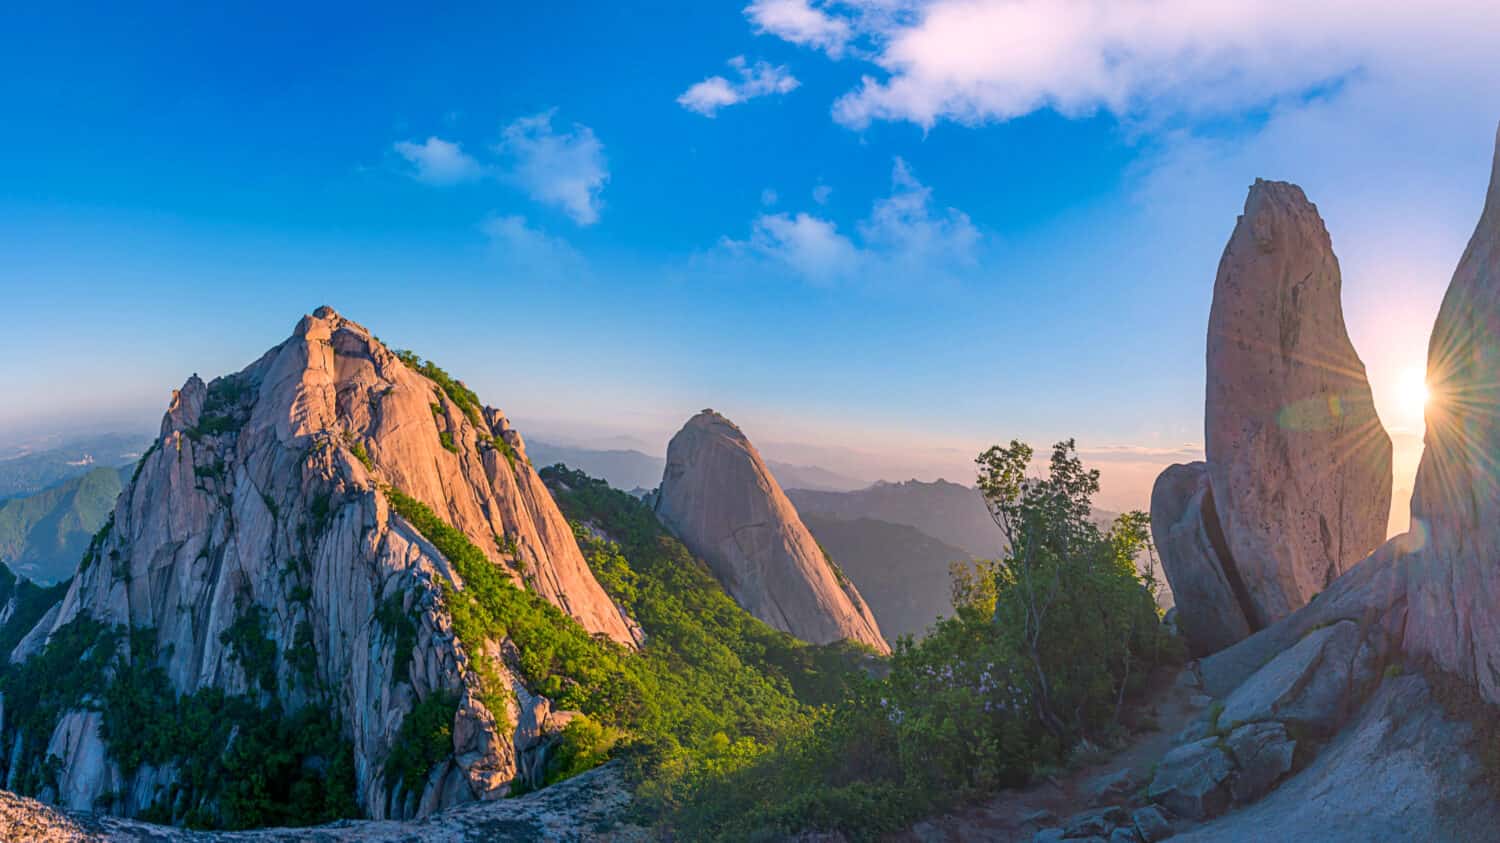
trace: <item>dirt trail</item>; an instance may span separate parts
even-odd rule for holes
[[[1205,711],[1210,702],[1197,685],[1197,679],[1191,667],[1163,676],[1150,696],[1134,711],[1137,720],[1155,723],[1155,728],[1135,733],[1130,743],[1109,757],[1023,789],[1005,791],[983,801],[917,823],[909,829],[885,838],[892,843],[967,843],[981,841],[1030,841],[1038,829],[1063,823],[1071,815],[1097,807],[1114,804],[1137,808],[1153,767],[1174,744],[1176,736]],[[1100,784],[1118,778],[1121,790],[1105,796],[1096,795]]]

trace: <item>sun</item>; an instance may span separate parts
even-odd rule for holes
[[[1411,369],[1404,372],[1397,386],[1397,399],[1402,412],[1414,418],[1421,418],[1424,414],[1425,408],[1431,396],[1423,372],[1416,369]]]

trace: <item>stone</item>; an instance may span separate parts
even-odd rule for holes
[[[1236,729],[1229,735],[1226,742],[1238,768],[1231,787],[1231,796],[1236,804],[1245,804],[1256,801],[1269,793],[1292,768],[1297,744],[1288,734],[1284,725],[1276,722],[1265,722],[1246,725]]]
[[[1276,841],[1280,843],[1410,843],[1493,840],[1500,825],[1500,805],[1486,781],[1485,766],[1476,754],[1471,727],[1448,719],[1420,675],[1409,674],[1385,680],[1351,721],[1307,766],[1286,780],[1264,798],[1213,821],[1178,834],[1182,843],[1221,843],[1225,841]]]
[[[1214,653],[1247,637],[1252,631],[1244,606],[1247,600],[1241,583],[1232,583],[1224,562],[1229,557],[1216,514],[1207,466],[1202,461],[1169,467],[1156,479],[1151,496],[1151,526],[1155,545],[1174,598],[1173,623],[1195,657]]]
[[[1164,756],[1148,789],[1148,798],[1177,815],[1192,819],[1208,819],[1220,814],[1230,806],[1229,781],[1234,772],[1233,762],[1215,738],[1207,738],[1175,748]]]
[[[883,654],[891,652],[862,596],[817,543],[745,434],[724,416],[707,409],[690,419],[669,443],[665,470],[655,508],[661,522],[682,540],[689,550],[703,559],[731,597],[746,610],[769,625],[810,643],[824,644],[848,639],[868,646]]]
[[[1362,696],[1361,691],[1377,677],[1374,653],[1362,640],[1359,626],[1351,621],[1341,621],[1314,631],[1252,675],[1226,699],[1218,720],[1220,727],[1233,729],[1242,724],[1273,720],[1298,726],[1320,735],[1332,734]]]
[[[1063,829],[1055,827],[1038,830],[1032,837],[1032,843],[1061,843],[1065,838]]]
[[[1205,415],[1205,451],[1214,504],[1229,556],[1221,561],[1242,581],[1249,604],[1244,608],[1252,629],[1262,628],[1294,612],[1386,540],[1392,483],[1391,442],[1376,414],[1363,363],[1350,342],[1342,316],[1340,267],[1318,211],[1295,184],[1256,180],[1221,259],[1209,318]]]
[[[1118,827],[1113,830],[1108,838],[1108,843],[1140,843],[1140,839],[1134,828]]]
[[[1053,811],[1044,808],[1029,812],[1020,817],[1020,822],[1022,826],[1044,826],[1056,821],[1057,817]]]
[[[1409,616],[1404,639],[1404,649],[1472,682],[1489,703],[1500,703],[1500,615],[1495,596],[1500,590],[1500,570],[1495,561],[1500,542],[1500,468],[1493,457],[1500,449],[1500,302],[1500,141],[1497,137],[1496,156],[1482,215],[1450,282],[1430,337],[1426,379],[1432,395],[1426,410],[1426,438],[1412,499],[1412,552],[1409,557]]]
[[[1148,805],[1134,810],[1131,816],[1133,824],[1138,835],[1146,843],[1154,843],[1171,837],[1174,833],[1171,824],[1158,806]]]
[[[450,562],[391,507],[381,487],[386,484],[420,501],[460,532],[519,585],[543,597],[593,633],[635,647],[631,624],[592,575],[570,528],[524,453],[524,445],[500,412],[463,403],[381,343],[367,329],[326,307],[300,320],[292,335],[240,372],[206,383],[194,374],[172,395],[155,444],[118,500],[95,562],[80,569],[59,604],[14,648],[13,659],[34,652],[50,633],[85,612],[102,622],[153,630],[161,668],[179,694],[213,687],[230,695],[258,691],[221,636],[248,608],[260,611],[279,654],[292,642],[311,640],[316,692],[285,655],[276,659],[275,699],[287,712],[330,699],[329,720],[342,724],[353,747],[358,806],[369,817],[402,819],[504,794],[517,776],[518,735],[498,733],[513,717],[486,710],[473,665],[490,654],[465,651],[442,604],[442,589],[465,587]],[[58,804],[89,809],[109,794],[110,810],[136,815],[152,803],[164,772],[146,766],[126,777],[105,754],[90,713],[64,716],[48,743],[60,760]],[[448,691],[459,695],[454,751],[415,793],[392,792],[384,780],[384,764],[406,714],[420,701]],[[375,618],[384,602],[394,601],[415,626],[414,641],[404,650]]]
[[[275,828],[229,832],[197,831],[88,812],[69,811],[0,790],[0,840],[33,843],[410,843],[415,840],[448,843],[525,843],[542,840],[564,843],[645,843],[658,838],[648,829],[630,823],[631,793],[622,766],[612,763],[535,792],[516,798],[467,803],[442,810],[418,820],[347,820],[310,828]]]
[[[1407,557],[1410,552],[1411,536],[1394,538],[1337,580],[1315,600],[1285,619],[1224,650],[1203,659],[1197,664],[1205,692],[1216,697],[1225,697],[1241,685],[1254,673],[1318,629],[1329,627],[1341,621],[1353,622],[1360,628],[1364,645],[1370,647],[1377,662],[1382,665],[1396,654],[1407,623]]]
[[[1072,815],[1063,825],[1064,837],[1068,839],[1081,838],[1092,836],[1107,836],[1114,827],[1128,821],[1128,813],[1117,805]]]
[[[1097,778],[1085,784],[1085,790],[1092,804],[1100,804],[1111,801],[1129,798],[1143,785],[1142,775],[1136,769],[1124,768]]]

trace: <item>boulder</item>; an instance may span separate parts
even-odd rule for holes
[[[1285,726],[1276,722],[1262,722],[1242,726],[1232,732],[1226,742],[1239,770],[1231,786],[1231,794],[1235,804],[1244,804],[1256,801],[1269,793],[1292,768],[1297,744],[1287,733]]]
[[[1069,818],[1063,825],[1065,838],[1070,839],[1094,836],[1107,836],[1116,826],[1129,821],[1129,815],[1124,809],[1117,806],[1113,806],[1077,814]]]
[[[1340,621],[1314,631],[1255,673],[1227,698],[1218,720],[1221,727],[1236,728],[1241,724],[1271,721],[1293,724],[1319,735],[1332,734],[1377,675],[1374,650],[1362,638],[1358,625],[1351,621]]]
[[[1487,782],[1484,764],[1476,755],[1471,727],[1447,718],[1420,676],[1406,675],[1385,680],[1351,722],[1307,765],[1261,800],[1173,838],[1184,843],[1260,840],[1288,843],[1404,843],[1493,840],[1500,825],[1500,806]]]
[[[1257,180],[1221,259],[1209,318],[1205,415],[1205,451],[1215,504],[1231,560],[1249,595],[1249,623],[1259,629],[1293,612],[1384,541],[1389,519],[1392,445],[1376,414],[1364,367],[1349,339],[1342,314],[1340,269],[1322,220],[1301,189],[1293,184]]]
[[[1210,655],[1247,637],[1252,631],[1246,616],[1247,597],[1235,571],[1226,569],[1224,561],[1229,558],[1216,513],[1206,463],[1198,462],[1170,466],[1156,479],[1151,496],[1151,524],[1154,543],[1161,557],[1162,566],[1174,597],[1174,623],[1194,656]]]
[[[1210,737],[1174,748],[1162,760],[1148,789],[1148,798],[1177,815],[1192,819],[1207,819],[1218,815],[1228,808],[1230,801],[1229,784],[1234,771],[1232,760],[1220,746],[1217,739]]]
[[[821,644],[850,639],[884,653],[891,652],[860,593],[819,546],[747,437],[734,423],[710,409],[692,418],[671,440],[656,506],[658,517],[695,554],[703,558],[724,588],[742,607],[771,626],[806,641]]]
[[[1173,828],[1161,809],[1153,805],[1147,805],[1135,810],[1131,815],[1133,824],[1138,835],[1146,843],[1152,843],[1169,838],[1174,834]]]

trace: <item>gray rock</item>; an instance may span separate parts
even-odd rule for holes
[[[1131,816],[1136,832],[1145,843],[1155,843],[1173,836],[1174,832],[1170,823],[1159,807],[1152,805],[1147,805],[1134,811]]]
[[[355,820],[308,828],[276,828],[230,832],[195,831],[103,815],[65,811],[0,790],[0,840],[45,843],[415,843],[525,843],[542,840],[564,843],[644,843],[655,838],[647,829],[629,824],[630,792],[619,765],[611,764],[519,798],[472,802],[437,812],[420,820],[396,821]]]
[[[1065,839],[1063,829],[1058,827],[1042,829],[1035,833],[1032,838],[1032,843],[1059,843]]]
[[[1222,843],[1226,841],[1276,841],[1280,843],[1413,843],[1494,840],[1500,825],[1500,803],[1486,783],[1484,766],[1474,752],[1472,729],[1447,719],[1420,676],[1406,675],[1384,681],[1357,715],[1316,757],[1262,800],[1178,836],[1185,843]]]
[[[1113,830],[1108,839],[1108,843],[1140,843],[1140,838],[1133,828],[1120,827]]]
[[[1246,640],[1200,661],[1198,667],[1206,693],[1222,698],[1234,691],[1251,675],[1316,630],[1343,621],[1354,621],[1364,633],[1364,643],[1372,648],[1378,662],[1389,658],[1399,643],[1407,622],[1407,554],[1412,541],[1409,535],[1394,538],[1337,580],[1314,601],[1281,621],[1256,633]]]
[[[1246,615],[1253,630],[1272,624],[1302,606],[1386,539],[1392,481],[1392,445],[1376,414],[1364,367],[1349,339],[1342,314],[1340,269],[1325,227],[1316,209],[1297,185],[1256,180],[1221,259],[1209,318],[1205,407],[1205,454],[1215,507],[1229,557],[1221,560],[1243,587]]]
[[[1125,768],[1097,778],[1085,784],[1085,789],[1092,805],[1130,797],[1144,784],[1142,773],[1130,768]]]
[[[1500,403],[1494,399],[1500,378],[1500,258],[1500,145],[1497,141],[1495,164],[1481,217],[1452,278],[1435,323],[1429,346],[1427,380],[1433,395],[1428,407],[1426,439],[1411,504],[1410,615],[1405,631],[1404,650],[1431,659],[1445,669],[1471,681],[1488,702],[1500,704],[1500,607],[1493,596],[1500,592],[1500,568],[1494,563],[1500,543],[1500,470],[1493,456],[1500,451]]]
[[[1069,839],[1108,835],[1113,828],[1128,821],[1129,815],[1123,808],[1113,806],[1080,813],[1069,818],[1063,825],[1065,838]]]
[[[1244,804],[1258,800],[1270,792],[1283,777],[1292,770],[1297,742],[1290,738],[1282,724],[1273,721],[1242,726],[1231,733],[1226,742],[1238,769],[1231,786],[1231,794],[1236,804]]]
[[[1252,675],[1226,699],[1219,721],[1221,727],[1234,728],[1240,724],[1274,720],[1298,725],[1320,734],[1330,734],[1339,725],[1376,675],[1374,651],[1361,640],[1359,625],[1351,621],[1340,621],[1310,633],[1302,640]]]
[[[883,653],[891,652],[863,598],[817,543],[745,434],[729,420],[709,409],[693,417],[671,440],[656,508],[658,516],[694,553],[705,560],[723,587],[742,607],[771,626],[806,641],[822,644],[851,639]]]
[[[1024,826],[1044,826],[1055,822],[1057,818],[1054,812],[1048,809],[1039,809],[1023,815],[1020,819],[1020,823]]]
[[[1174,748],[1162,760],[1148,789],[1148,798],[1179,816],[1195,819],[1211,818],[1226,810],[1230,803],[1229,782],[1234,770],[1232,760],[1213,737]]]
[[[1200,657],[1218,651],[1248,636],[1252,631],[1239,596],[1230,581],[1223,560],[1228,556],[1215,510],[1207,466],[1202,462],[1170,466],[1156,479],[1151,496],[1151,523],[1153,539],[1174,597],[1174,623],[1193,654]]]

